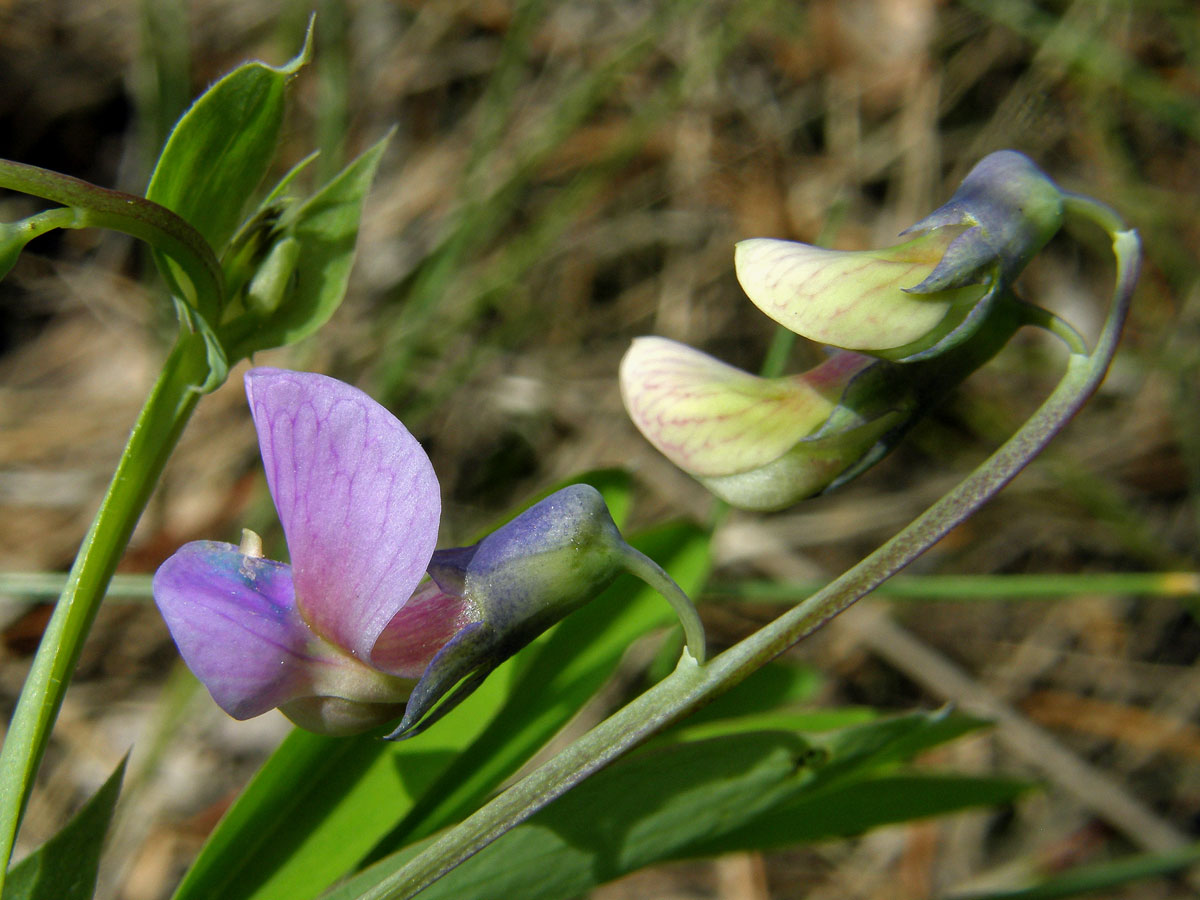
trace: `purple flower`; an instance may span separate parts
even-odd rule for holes
[[[439,486],[426,454],[403,425],[364,393],[334,379],[314,374],[259,368],[246,373],[245,383],[270,489],[286,535],[292,566],[247,554],[231,544],[204,541],[187,544],[163,564],[154,577],[154,596],[185,661],[227,713],[243,720],[278,706],[300,725],[332,733],[355,731],[398,716],[411,689],[455,622],[468,613],[461,599],[452,600],[426,585],[419,595],[439,606],[439,616],[425,616],[408,641],[397,641],[392,632],[407,624],[401,614],[422,581],[437,539],[440,510]]]
[[[398,420],[360,390],[322,375],[259,368],[246,373],[245,383],[270,489],[285,532],[292,565],[262,558],[258,537],[249,531],[241,546],[207,541],[188,543],[162,564],[153,580],[154,597],[185,662],[229,715],[245,720],[276,707],[300,726],[325,734],[351,734],[405,716],[393,737],[414,734],[457,704],[497,666],[548,627],[590,599],[624,570],[654,583],[685,614],[691,605],[660,568],[623,542],[598,492],[578,484],[552,494],[473,547],[435,551],[440,510],[439,486],[426,453]],[[702,632],[692,620],[688,638],[698,659],[703,655]]]

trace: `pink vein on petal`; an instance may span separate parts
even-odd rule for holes
[[[360,390],[323,375],[259,368],[246,374],[246,389],[259,438],[267,480],[286,534],[292,564],[298,610],[317,632],[365,660],[384,627],[405,604],[422,578],[436,542],[440,509],[439,488],[429,460],[418,443],[394,416]]]

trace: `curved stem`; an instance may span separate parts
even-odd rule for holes
[[[0,186],[43,198],[76,210],[73,218],[54,221],[51,227],[85,228],[92,227],[108,228],[140,239],[174,259],[187,275],[195,294],[193,301],[200,312],[209,322],[217,322],[223,301],[223,274],[214,252],[202,235],[186,221],[165,207],[137,196],[100,187],[70,176],[26,164],[0,159]]]
[[[1063,342],[1072,354],[1084,355],[1088,353],[1086,342],[1076,329],[1065,320],[1050,311],[1038,306],[1021,301],[1021,307],[1023,324],[1040,328],[1057,337]]]
[[[688,653],[698,663],[703,664],[706,659],[706,638],[702,623],[693,602],[662,567],[644,554],[629,545],[623,545],[622,559],[628,572],[639,578],[654,589],[669,602],[680,621]]]
[[[198,388],[208,378],[208,363],[202,337],[185,333],[179,339],[137,420],[104,499],[79,552],[43,637],[20,695],[0,755],[0,892],[19,825],[56,717],[86,637],[119,560],[167,460],[202,393]]]
[[[1116,286],[1104,328],[1092,355],[1073,353],[1060,383],[1030,418],[988,459],[902,531],[831,584],[702,667],[686,653],[673,673],[587,733],[565,750],[437,839],[410,861],[361,895],[358,900],[405,900],[625,752],[733,686],[861,598],[913,560],[984,505],[1043,449],[1099,386],[1114,355],[1129,306],[1140,263],[1140,245],[1135,232],[1110,229],[1117,262]]]

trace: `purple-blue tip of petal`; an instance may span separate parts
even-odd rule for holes
[[[186,664],[208,689],[219,706],[236,719],[244,719],[259,715],[304,692],[308,661],[305,650],[312,634],[295,611],[292,580],[289,566],[271,560],[244,556],[234,545],[200,540],[185,545],[159,567],[153,579],[153,596]]]

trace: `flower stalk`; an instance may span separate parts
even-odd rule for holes
[[[196,307],[209,322],[216,322],[223,302],[224,291],[222,270],[211,247],[201,234],[183,219],[165,207],[138,196],[101,187],[70,176],[26,164],[0,159],[0,187],[15,190],[58,203],[67,209],[46,211],[26,221],[31,230],[25,239],[30,239],[52,228],[106,228],[124,233],[144,241],[174,259],[188,276],[194,295],[191,299]]]
[[[732,687],[883,583],[981,508],[1038,455],[1099,387],[1113,358],[1128,311],[1140,266],[1140,240],[1106,207],[1093,201],[1073,203],[1068,199],[1066,211],[1097,223],[1110,234],[1117,263],[1116,283],[1104,326],[1093,350],[1073,349],[1058,385],[1027,421],[981,465],[894,537],[833,582],[702,667],[685,655],[674,672],[438,839],[411,860],[361,895],[358,900],[406,900],[608,763]]]

